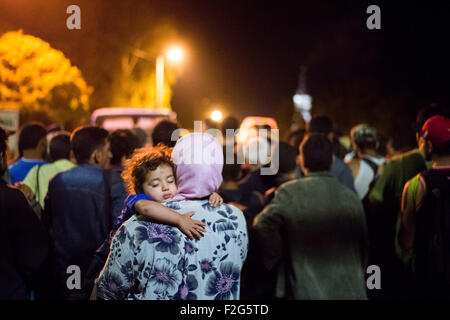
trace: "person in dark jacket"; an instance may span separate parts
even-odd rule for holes
[[[308,124],[307,127],[307,134],[322,134],[332,143],[333,147],[333,159],[330,170],[331,175],[336,178],[338,182],[355,192],[354,183],[351,170],[347,164],[340,158],[336,154],[339,148],[336,147],[335,135],[333,131],[333,124],[330,118],[326,116],[314,116]],[[298,171],[298,177],[301,177],[301,171]]]
[[[0,300],[28,300],[30,297],[30,286],[32,279],[36,272],[45,260],[48,252],[48,241],[45,229],[34,212],[29,206],[27,201],[23,195],[19,190],[7,186],[6,182],[0,179],[0,219],[2,222],[0,225],[0,241],[2,245],[2,253],[0,256]],[[0,176],[2,176],[6,168],[6,132],[0,127]]]
[[[333,152],[331,142],[321,134],[306,136],[300,147],[301,152],[299,160],[306,177],[288,182],[279,187],[273,200],[255,217],[253,225],[264,249],[263,253],[264,263],[269,270],[277,269],[276,297],[286,299],[367,299],[366,292],[365,273],[367,238],[365,218],[362,204],[355,193],[338,182],[330,173]]]
[[[111,158],[110,145],[107,131],[97,127],[83,127],[74,131],[71,137],[71,148],[77,163],[76,167],[55,176],[50,183],[43,218],[48,226],[51,233],[51,255],[50,262],[53,280],[55,285],[53,298],[62,299],[88,299],[92,290],[94,278],[98,275],[88,275],[88,269],[96,250],[103,242],[116,219],[120,214],[125,196],[125,191],[122,181],[114,181],[116,176],[107,169]]]

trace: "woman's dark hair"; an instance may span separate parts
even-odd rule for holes
[[[20,131],[18,143],[19,154],[22,158],[24,150],[31,149],[35,149],[38,145],[41,140],[46,137],[47,133],[46,129],[43,125],[39,123],[34,122],[26,125],[22,127]]]
[[[171,158],[171,149],[161,144],[152,148],[144,148],[136,149],[130,159],[126,160],[124,169],[122,173],[122,177],[125,182],[127,191],[130,194],[136,194],[143,193],[143,187],[148,172],[156,170],[161,165],[169,165],[173,170],[175,176],[175,166]]]
[[[328,171],[330,168],[332,163],[333,149],[331,142],[322,134],[313,134],[306,136],[300,147],[301,153],[303,157],[304,161],[304,165],[308,170],[312,172],[321,171]]]
[[[102,128],[98,127],[90,126],[85,127],[80,127],[76,129],[72,134],[71,139],[71,148],[78,164],[84,164],[88,163],[91,156],[94,151],[104,146],[106,142],[108,135],[108,131]]]
[[[70,152],[71,148],[70,139],[70,135],[68,132],[62,131],[58,133],[51,139],[49,146],[49,150],[50,156],[52,161],[56,161],[62,159],[70,159]]]
[[[140,143],[139,139],[136,134],[134,134],[131,130],[125,129],[114,130],[109,136],[108,139],[110,141],[112,157],[111,161],[111,165],[121,165],[121,160],[124,155],[128,159],[136,148],[143,147]]]

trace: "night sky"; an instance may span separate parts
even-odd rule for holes
[[[192,127],[192,121],[204,119],[210,105],[218,105],[239,118],[249,115],[275,116],[283,126],[288,124],[293,108],[292,97],[297,88],[300,65],[308,66],[307,88],[313,99],[313,113],[330,115],[345,133],[358,122],[370,122],[388,135],[410,126],[417,109],[432,102],[449,100],[449,40],[450,2],[429,1],[418,4],[405,1],[190,1],[167,0],[163,1],[22,1],[0,0],[0,32],[21,28],[26,33],[40,37],[62,51],[83,73],[88,83],[96,88],[92,100],[95,104],[99,88],[110,79],[109,68],[101,63],[102,56],[113,55],[115,48],[101,39],[116,37],[118,42],[131,44],[133,40],[122,30],[137,28],[166,19],[175,26],[179,38],[189,46],[189,57],[182,75],[173,87],[172,105],[184,127]],[[70,4],[78,4],[82,11],[82,31],[68,31],[65,27],[65,8]],[[366,29],[367,6],[375,3],[381,7],[381,30]]]

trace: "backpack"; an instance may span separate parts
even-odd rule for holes
[[[428,298],[434,296],[438,298],[450,298],[450,170],[432,170],[434,169],[423,172],[421,176],[425,179],[427,192],[423,203],[416,216],[416,231],[414,247],[415,255],[413,263],[413,270],[416,286],[420,294]]]

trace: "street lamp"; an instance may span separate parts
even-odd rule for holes
[[[213,121],[218,122],[222,119],[222,112],[218,110],[214,110],[211,114],[210,116]]]
[[[157,108],[163,108],[163,104],[164,82],[164,68],[165,56],[161,55],[156,58],[156,104]],[[169,48],[166,52],[166,56],[168,61],[172,63],[178,63],[182,61],[184,57],[184,52],[182,48],[177,46],[174,46]]]
[[[172,62],[173,63],[178,63],[183,60],[184,56],[184,52],[183,52],[182,48],[175,46],[168,49],[166,54],[168,61]]]

